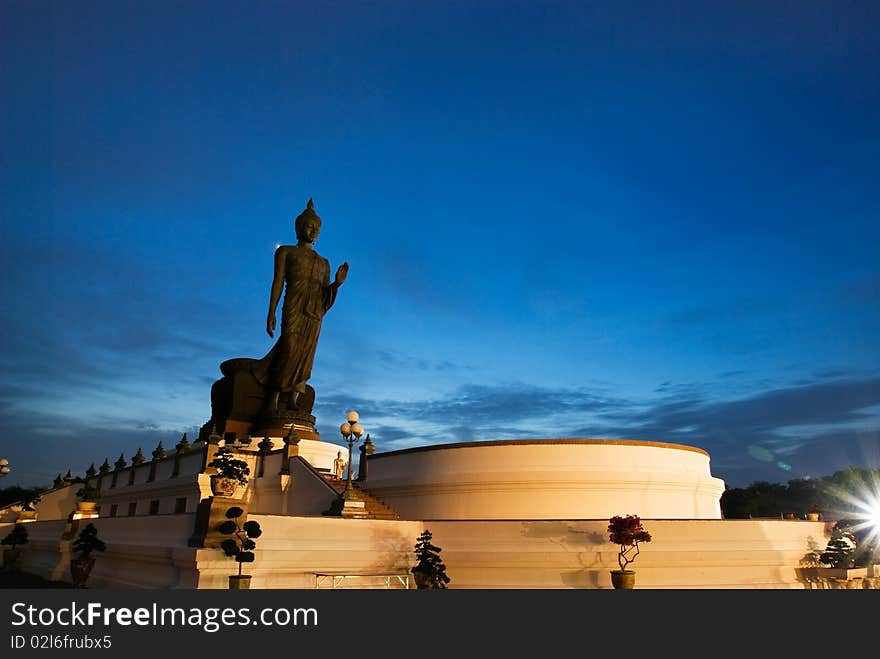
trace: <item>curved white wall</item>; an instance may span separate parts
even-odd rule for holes
[[[708,454],[700,449],[674,444],[626,440],[568,439],[546,439],[463,443],[418,448],[371,455],[365,488],[407,519],[471,520],[476,519],[599,519],[634,513],[644,518],[667,519],[721,519],[720,499],[725,483],[710,475]]]

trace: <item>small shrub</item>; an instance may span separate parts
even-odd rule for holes
[[[253,551],[257,544],[253,540],[263,535],[259,523],[255,521],[248,521],[241,524],[237,521],[244,513],[243,509],[236,506],[228,509],[226,513],[227,521],[221,523],[218,529],[221,534],[234,536],[224,540],[221,544],[221,548],[228,557],[233,557],[239,564],[238,576],[242,575],[242,563],[249,562],[254,562],[255,558]]]
[[[450,580],[446,573],[446,568],[439,555],[442,549],[431,543],[432,534],[426,529],[418,538],[414,548],[417,564],[410,570],[417,578],[417,587],[427,589],[445,589]]]
[[[13,550],[16,546],[21,545],[28,544],[28,534],[24,525],[20,524],[16,524],[10,533],[0,541],[0,544],[10,546]]]
[[[106,548],[106,544],[98,538],[98,531],[92,522],[82,529],[72,546],[73,550],[79,554],[78,559],[87,560],[91,557],[93,551],[105,552]]]
[[[846,569],[854,567],[856,550],[857,544],[854,535],[842,527],[836,525],[832,530],[832,534],[827,544],[826,548],[819,556],[819,561],[823,564],[833,568],[841,568]]]
[[[13,528],[11,532],[4,537],[0,544],[10,547],[10,551],[6,556],[6,560],[4,560],[4,569],[15,571],[18,558],[18,553],[15,548],[22,545],[28,544],[28,534],[24,524],[16,524]]]

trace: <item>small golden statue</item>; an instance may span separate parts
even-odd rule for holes
[[[341,480],[343,475],[346,464],[346,462],[341,456],[341,451],[337,451],[337,456],[333,463],[333,471],[336,478]]]

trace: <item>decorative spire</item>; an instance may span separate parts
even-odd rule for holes
[[[295,445],[299,443],[299,439],[296,434],[292,424],[284,441],[286,445]]]
[[[267,434],[259,443],[258,446],[259,450],[264,453],[267,453],[272,450],[273,444]]]
[[[126,467],[127,463],[125,459],[123,454],[120,454],[119,458],[118,459],[115,463],[115,467],[117,471],[124,469]]]
[[[64,483],[69,483],[72,481],[72,477],[70,469],[69,468],[66,474],[63,478]]]
[[[57,476],[54,480],[53,485],[53,487],[56,489],[60,488],[63,484],[63,480],[61,475],[59,472]]]
[[[207,440],[209,444],[219,444],[222,438],[217,432],[216,424],[215,422],[212,426],[211,432]]]
[[[139,447],[137,452],[132,458],[132,465],[139,465],[145,461],[145,457],[140,447]]]
[[[165,457],[166,453],[163,446],[161,439],[156,448],[152,453],[153,460],[160,460]]]
[[[102,474],[107,474],[110,470],[109,460],[106,457],[104,461],[100,466],[98,471]]]
[[[86,478],[91,478],[95,476],[97,474],[95,467],[93,462],[85,472]]]
[[[375,451],[375,446],[371,440],[370,434],[368,433],[362,446],[362,449],[365,455],[372,455]]]
[[[188,434],[184,433],[180,441],[176,446],[177,453],[185,453],[189,451],[191,447],[187,439],[187,435]]]

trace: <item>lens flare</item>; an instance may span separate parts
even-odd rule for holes
[[[869,472],[867,479],[854,477],[846,487],[835,485],[828,485],[826,492],[841,503],[840,507],[834,511],[842,520],[852,520],[852,524],[847,529],[859,538],[859,545],[869,551],[880,552],[880,478],[877,471]]]

